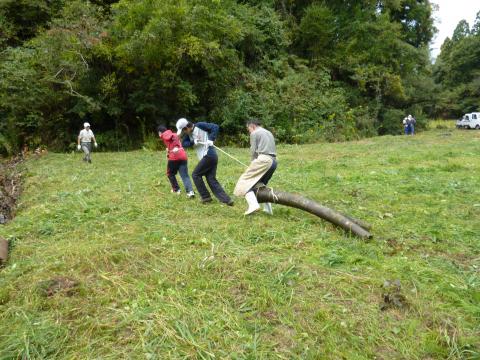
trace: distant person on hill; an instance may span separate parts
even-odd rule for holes
[[[410,135],[412,135],[413,136],[415,132],[416,119],[411,115],[408,115],[408,122],[410,127],[409,131]]]
[[[247,121],[246,128],[250,134],[250,141],[251,163],[239,179],[236,185],[234,192],[235,196],[244,196],[248,204],[248,208],[244,215],[250,215],[260,209],[254,190],[257,187],[266,186],[270,180],[277,167],[276,152],[276,147],[273,134],[269,131],[263,128],[258,120],[254,119]],[[264,211],[271,215],[273,213],[271,203],[264,203]]]
[[[178,135],[184,134],[182,145],[185,147],[194,147],[196,151],[199,162],[193,171],[192,176],[193,180],[201,198],[201,202],[205,204],[212,201],[211,196],[204,182],[202,177],[205,177],[210,188],[219,201],[233,207],[234,202],[226,193],[216,178],[216,174],[218,163],[218,156],[214,147],[213,143],[216,139],[219,131],[219,126],[215,124],[203,122],[193,123],[181,117],[176,124]]]
[[[405,135],[414,135],[416,120],[412,115],[409,115],[403,119],[403,123],[404,127]]]
[[[405,135],[409,135],[410,128],[408,124],[408,117],[405,117],[402,122],[404,127],[404,133]]]
[[[92,140],[96,148],[98,146],[97,142],[88,122],[84,122],[84,128],[80,132],[77,141],[77,147],[79,151],[82,149],[85,155],[83,161],[91,163]]]
[[[190,198],[194,197],[194,193],[191,181],[188,172],[188,160],[187,155],[181,143],[179,136],[175,133],[168,129],[163,125],[158,125],[157,131],[160,138],[166,146],[168,162],[167,165],[167,176],[172,187],[171,192],[180,195],[181,191],[175,175],[179,172],[184,185],[187,197]]]

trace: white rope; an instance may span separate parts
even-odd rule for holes
[[[236,161],[240,164],[245,167],[247,167],[249,166],[245,164],[233,156],[229,154],[225,151],[213,144],[213,147],[220,151],[232,159]],[[204,142],[198,142],[199,144],[206,145],[206,143]]]
[[[269,188],[271,193],[271,195],[273,198],[274,199],[274,203],[278,203],[278,199],[279,200],[277,195],[274,192],[273,188]]]
[[[278,203],[279,198],[278,197],[274,192],[273,188],[270,188],[265,185],[262,182],[261,186],[259,186],[257,187],[258,184],[254,187],[255,191],[255,195],[258,196],[258,193],[260,189],[265,188],[269,191],[274,203]]]
[[[244,166],[244,167],[248,167],[248,165],[244,164],[244,163],[237,159],[233,156],[229,154],[223,150],[218,147],[214,145],[213,145],[214,147],[223,153],[239,163],[240,164]]]

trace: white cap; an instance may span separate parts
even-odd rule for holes
[[[87,122],[86,122],[83,124],[84,128],[90,127],[90,124]]]
[[[188,124],[188,120],[184,118],[180,118],[177,122],[176,125],[177,131],[177,135],[180,135],[182,131]]]

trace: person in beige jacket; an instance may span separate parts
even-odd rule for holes
[[[275,139],[271,132],[263,128],[258,120],[255,119],[247,121],[246,125],[247,129],[250,134],[250,139],[251,163],[239,179],[236,185],[234,192],[235,196],[244,196],[248,204],[248,208],[244,215],[252,214],[260,209],[260,207],[254,189],[258,187],[266,186],[270,180],[277,167]],[[270,214],[273,214],[271,203],[264,203],[264,211]]]

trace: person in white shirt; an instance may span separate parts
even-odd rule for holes
[[[77,146],[78,150],[83,150],[85,155],[83,160],[91,164],[92,141],[95,147],[99,146],[98,145],[88,122],[84,122],[84,129],[80,131],[77,141]]]

